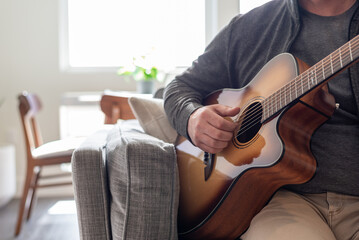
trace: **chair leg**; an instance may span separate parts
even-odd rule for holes
[[[31,186],[32,190],[29,197],[30,197],[29,210],[28,208],[27,216],[26,220],[29,220],[32,212],[32,210],[36,204],[36,193],[38,181],[40,176],[41,170],[40,168],[39,168],[35,170],[32,181],[31,182]]]
[[[36,204],[36,194],[37,186],[40,175],[41,169],[36,169],[31,182],[31,187],[32,191],[30,191],[30,197],[29,195],[30,200],[29,207],[27,214],[27,218],[25,219],[29,220],[32,212],[32,210]]]
[[[31,187],[31,183],[33,178],[33,174],[34,174],[33,168],[31,168],[27,170],[26,178],[24,186],[23,194],[21,198],[20,204],[18,217],[15,232],[15,236],[16,236],[20,233],[22,225],[24,213],[26,212],[27,213],[28,212],[29,202],[29,193],[33,191],[33,190]]]

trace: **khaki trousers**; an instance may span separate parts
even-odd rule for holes
[[[273,197],[266,207],[254,217],[248,230],[241,238],[244,240],[321,240],[359,240],[359,197],[338,194],[334,193],[312,194],[307,194],[301,195],[285,190],[279,190]]]

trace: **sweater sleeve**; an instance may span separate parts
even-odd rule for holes
[[[179,134],[190,140],[187,131],[188,120],[191,114],[197,109],[203,106],[202,103],[206,96],[216,90],[230,86],[228,63],[229,40],[231,32],[231,23],[218,34],[208,46],[203,54],[196,59],[190,68],[180,75],[179,75],[166,86],[164,97],[164,105],[166,113],[170,122]]]

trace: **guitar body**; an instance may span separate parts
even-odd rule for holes
[[[177,158],[180,180],[180,194],[178,220],[178,230],[180,239],[234,239],[240,236],[249,226],[251,220],[266,204],[277,190],[284,185],[293,184],[299,184],[309,181],[314,175],[316,168],[316,161],[311,152],[310,141],[315,130],[331,116],[335,108],[334,98],[326,91],[325,82],[274,115],[264,122],[257,121],[241,136],[236,137],[245,123],[251,120],[252,109],[261,106],[259,102],[268,97],[306,69],[306,65],[289,54],[282,54],[269,61],[265,66],[247,86],[241,89],[226,89],[215,92],[205,99],[204,105],[217,104],[240,107],[239,120],[234,118],[230,120],[239,122],[239,127],[231,144],[221,152],[215,155],[212,163],[213,167],[210,176],[205,181],[204,172],[204,152],[194,146],[183,137],[179,137],[176,144]],[[259,114],[263,114],[263,110],[259,108]]]

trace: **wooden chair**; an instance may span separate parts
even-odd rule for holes
[[[102,111],[105,115],[105,124],[113,124],[117,123],[117,120],[120,119],[126,120],[131,119],[135,119],[135,116],[133,114],[128,102],[129,95],[123,94],[118,94],[111,92],[104,92],[100,101],[100,106]]]
[[[103,92],[100,102],[100,107],[102,111],[105,115],[105,124],[116,124],[119,119],[124,120],[135,119],[135,117],[128,102],[128,98],[135,96],[139,97],[156,98],[162,98],[163,94],[164,88],[160,88],[153,94],[143,94],[127,92],[118,92],[107,90]]]
[[[71,176],[71,173],[63,173],[44,176],[40,176],[42,167],[49,165],[53,165],[71,162],[72,152],[82,141],[82,139],[61,140],[51,142],[44,144],[42,138],[39,126],[36,120],[36,116],[42,107],[40,100],[36,95],[24,92],[18,96],[19,104],[19,109],[22,122],[26,147],[27,160],[26,177],[20,204],[15,234],[16,236],[20,233],[24,215],[26,214],[26,220],[30,219],[31,211],[34,207],[35,196],[37,188],[42,187],[52,187],[72,184],[71,180],[64,181],[63,179],[59,182],[48,184],[40,184],[39,179],[60,178],[66,176]]]

